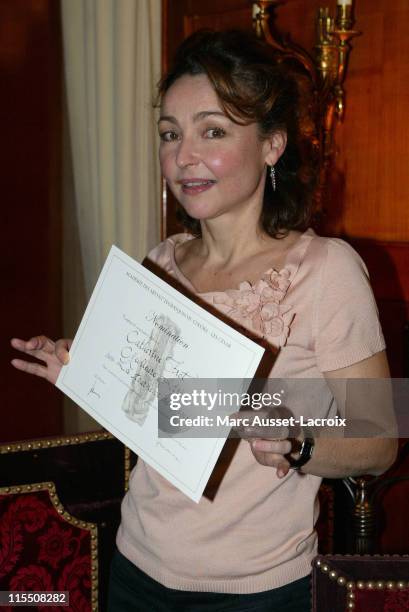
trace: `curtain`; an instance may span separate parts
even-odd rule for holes
[[[158,145],[155,110],[153,104],[156,83],[161,75],[161,0],[61,0],[67,116],[64,157],[64,229],[63,233],[64,319],[65,335],[71,336],[75,331],[111,245],[115,244],[138,261],[160,240],[160,172],[157,153]],[[65,413],[65,432],[70,433],[96,428],[96,424],[88,415],[67,401]]]
[[[157,157],[157,134],[154,109],[152,105],[156,83],[160,76],[160,47],[161,29],[160,0],[62,0],[62,16],[65,70],[70,136],[72,151],[75,202],[86,293],[89,297],[110,247],[114,243],[139,261],[158,242],[160,234],[160,173]]]

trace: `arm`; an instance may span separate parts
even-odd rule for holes
[[[398,445],[396,439],[370,438],[348,438],[318,437],[315,442],[314,452],[310,460],[301,468],[301,472],[329,478],[339,478],[362,474],[380,475],[395,462]],[[389,378],[389,370],[385,353],[382,351],[362,361],[345,368],[323,373],[336,399],[338,394],[337,379],[366,378]],[[291,449],[291,442],[287,440],[266,440],[258,439],[251,442],[252,452],[259,463],[272,466],[277,468],[277,475],[281,477],[287,474],[290,469],[290,465],[285,456]],[[297,458],[297,453],[292,453],[293,458]]]
[[[383,473],[393,464],[396,459],[398,445],[397,439],[389,438],[348,438],[344,439],[324,438],[317,438],[316,445],[312,458],[300,471],[330,478],[340,478],[350,475],[352,476],[366,474],[378,475]],[[337,392],[336,379],[369,378],[389,378],[390,374],[385,352],[383,351],[351,366],[337,370],[323,373],[336,399]]]

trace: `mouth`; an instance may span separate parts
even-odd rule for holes
[[[182,188],[183,193],[193,195],[207,190],[211,188],[216,182],[215,180],[207,179],[201,179],[186,179],[178,181]]]

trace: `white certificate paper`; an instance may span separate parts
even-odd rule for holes
[[[193,500],[199,502],[226,438],[163,438],[158,436],[157,379],[162,378],[201,378],[212,379],[227,378],[252,379],[264,352],[263,348],[224,323],[184,296],[113,245],[105,263],[70,350],[70,363],[62,368],[56,384],[69,397],[159,473]]]

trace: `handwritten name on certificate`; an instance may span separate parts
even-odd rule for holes
[[[62,369],[56,384],[68,396],[164,477],[195,501],[199,502],[226,438],[166,438],[158,436],[158,378],[176,379],[197,378],[216,379],[227,378],[248,379],[253,377],[264,352],[263,348],[213,316],[136,262],[119,249],[113,246],[105,263],[70,350],[70,363]]]

